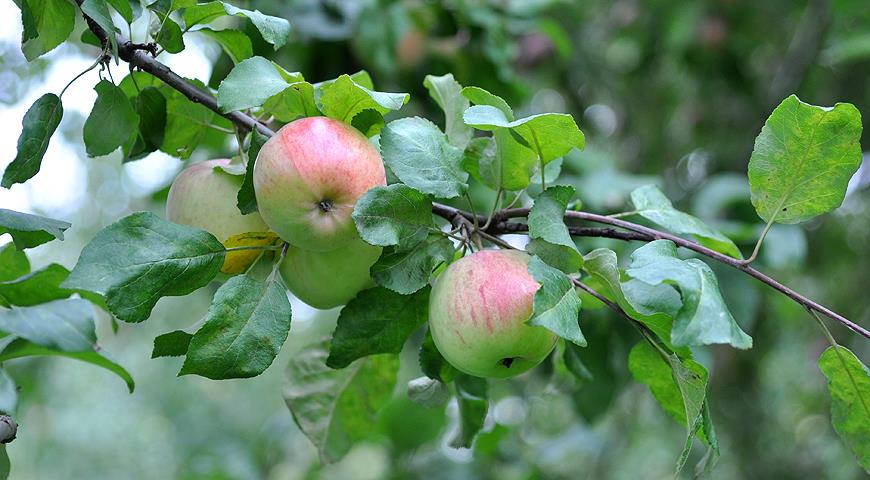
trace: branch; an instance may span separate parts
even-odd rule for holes
[[[566,218],[608,225],[628,231],[626,232],[610,228],[568,227],[571,234],[577,236],[603,237],[629,241],[633,240],[649,242],[660,239],[670,240],[677,245],[718,261],[741,271],[782,293],[806,308],[815,311],[835,320],[856,333],[870,339],[870,331],[826,307],[802,295],[743,262],[705,247],[697,243],[671,234],[619,219],[586,212],[569,211],[565,213]],[[168,67],[149,55],[141,45],[132,43],[121,36],[117,36],[118,56],[131,65],[149,73],[180,92],[192,101],[203,105],[234,123],[240,130],[247,131],[256,128],[265,136],[273,136],[275,132],[242,111],[224,112],[220,110],[214,97],[171,71]],[[512,208],[496,212],[489,226],[483,232],[492,235],[527,232],[529,226],[509,219],[527,217],[530,208]],[[455,224],[460,217],[470,221],[476,219],[479,226],[485,224],[488,219],[484,216],[475,216],[465,211],[433,202],[433,213]],[[87,16],[83,14],[88,26],[104,45],[108,40],[107,33]],[[80,7],[83,0],[75,0]]]

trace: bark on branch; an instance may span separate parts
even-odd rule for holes
[[[870,340],[870,331],[828,308],[808,298],[743,262],[705,247],[695,242],[658,230],[623,220],[587,212],[567,211],[565,218],[606,225],[607,228],[568,226],[570,233],[575,236],[586,237],[602,237],[628,241],[641,241],[648,242],[660,239],[670,240],[680,247],[688,249],[741,271],[782,293],[807,309],[825,315]],[[245,113],[237,111],[231,112],[221,111],[214,96],[176,74],[168,67],[149,54],[148,50],[120,36],[116,36],[119,57],[132,66],[149,73],[183,94],[192,101],[203,105],[232,122],[237,128],[246,132],[256,128],[265,136],[272,136],[275,132]],[[496,235],[528,232],[528,225],[512,219],[527,217],[529,208],[515,208],[497,211],[483,234]],[[433,203],[433,213],[453,223],[459,215],[475,225],[484,225],[488,219],[478,214],[476,223],[473,215],[466,211],[438,203]],[[83,14],[88,26],[104,46],[108,41],[108,34],[88,16]],[[84,0],[75,0],[80,7]]]

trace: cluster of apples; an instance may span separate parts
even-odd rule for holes
[[[235,203],[243,179],[222,170],[231,161],[224,159],[201,162],[183,170],[170,187],[166,210],[167,220],[206,230],[227,245],[276,240],[271,231],[290,245],[279,269],[286,286],[296,297],[315,308],[325,309],[347,304],[359,291],[374,285],[369,270],[381,255],[382,248],[361,241],[351,216],[357,200],[371,188],[387,184],[384,165],[378,150],[363,134],[347,124],[324,117],[308,117],[287,124],[263,145],[254,164],[253,180],[259,213],[242,215]],[[558,338],[547,329],[526,324],[532,313],[535,292],[539,287],[527,270],[529,255],[518,251],[482,250],[452,263],[439,277],[430,295],[429,322],[435,344],[447,361],[465,373],[485,377],[509,377],[523,372],[540,363],[552,350]],[[228,254],[222,271],[236,274],[256,259],[257,251],[235,251]]]

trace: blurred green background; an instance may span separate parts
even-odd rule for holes
[[[770,111],[791,92],[818,106],[849,101],[870,118],[870,10],[866,0],[566,1],[543,0],[391,1],[296,0],[283,2],[252,1],[248,5],[291,20],[294,41],[276,53],[254,33],[255,51],[314,82],[362,69],[370,71],[379,90],[411,92],[413,100],[398,115],[421,115],[440,122],[443,115],[422,87],[424,75],[452,72],[461,84],[481,86],[506,98],[522,114],[556,111],[572,113],[587,136],[587,150],[566,157],[560,182],[575,185],[586,209],[607,214],[627,209],[627,194],[637,186],[657,182],[679,206],[728,233],[748,253],[762,226],[750,203],[745,171],[754,140]],[[517,380],[491,382],[492,404],[485,432],[471,451],[450,449],[446,440],[455,426],[455,404],[440,412],[413,404],[404,397],[405,381],[419,375],[414,349],[406,350],[394,401],[382,413],[377,433],[336,465],[320,466],[314,449],[295,426],[281,398],[284,365],[294,352],[331,331],[338,311],[319,312],[294,301],[293,328],[284,351],[265,375],[254,379],[216,382],[196,377],[175,378],[181,360],[149,360],[153,336],[197,322],[207,309],[214,286],[185,298],[164,299],[145,325],[124,325],[113,335],[107,321],[101,326],[101,343],[137,380],[137,391],[129,396],[121,382],[103,370],[70,361],[45,359],[10,362],[6,367],[21,388],[19,438],[8,447],[15,479],[308,479],[427,479],[670,478],[686,432],[659,409],[645,387],[632,381],[626,367],[627,350],[640,338],[609,312],[588,304],[581,323],[590,344],[583,357],[597,379],[586,384],[557,375],[548,363]],[[737,272],[714,266],[734,317],[755,340],[748,352],[716,347],[695,352],[710,370],[713,415],[723,454],[713,478],[863,478],[863,473],[830,426],[828,396],[815,360],[828,344],[808,314],[790,301]],[[3,207],[41,213],[73,222],[67,240],[36,248],[31,255],[35,267],[54,261],[72,267],[80,250],[99,228],[134,210],[162,212],[165,189],[182,164],[160,153],[123,166],[117,156],[85,158],[80,129],[93,101],[94,71],[64,96],[66,113],[40,174],[31,182],[0,193]],[[776,226],[768,238],[758,268],[863,325],[870,325],[870,165],[865,161],[841,209],[801,226]],[[12,2],[3,2],[0,53],[0,101],[3,105],[0,164],[12,161],[23,112],[40,93],[58,90],[96,56],[93,47],[68,44],[28,65],[19,51],[20,15]],[[216,88],[233,63],[213,45],[191,33],[185,53],[162,59],[186,76],[196,76]],[[869,342],[832,325],[835,336],[867,363],[870,356]],[[193,161],[233,154],[229,141],[218,141],[194,153]],[[636,245],[584,239],[580,247],[610,246],[625,260]],[[473,192],[481,211],[491,206],[492,192]],[[148,19],[133,24],[134,39],[144,39]],[[116,81],[126,74],[126,66],[112,66]],[[870,134],[866,128],[862,144],[870,149]]]

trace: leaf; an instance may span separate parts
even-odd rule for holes
[[[338,369],[346,367],[359,358],[380,353],[399,353],[408,337],[428,320],[428,302],[430,289],[426,288],[410,295],[401,295],[384,288],[376,287],[362,291],[342,309],[332,338],[329,356],[326,361],[327,366]]]
[[[153,307],[161,297],[186,295],[205,285],[214,278],[223,264],[225,253],[223,245],[210,234],[204,231],[168,222],[149,212],[140,212],[128,216],[102,229],[83,249],[76,265],[67,279],[61,286],[65,288],[87,290],[103,295],[111,312],[119,319],[129,322],[141,322],[148,318]]]
[[[465,124],[462,117],[463,113],[470,105],[468,99],[462,96],[462,86],[455,80],[453,75],[449,73],[442,76],[426,75],[423,83],[432,98],[445,113],[445,132],[450,143],[460,149],[465,149],[472,137],[474,131]]]
[[[17,2],[22,11],[23,31],[21,49],[28,63],[53,49],[65,41],[73,30],[75,23],[76,10],[74,5],[67,0],[21,0]]]
[[[182,12],[182,17],[188,29],[200,24],[207,24],[219,18],[227,15],[226,11],[222,2],[215,1],[201,4],[196,4],[192,6],[184,8]]]
[[[510,121],[514,121],[514,114],[511,108],[504,99],[485,90],[479,87],[470,86],[462,89],[461,94],[471,102],[476,105],[486,105],[495,107],[502,111],[505,117]]]
[[[181,330],[177,330],[157,336],[154,340],[154,343],[151,358],[183,356],[187,354],[193,334]]]
[[[745,349],[752,347],[752,339],[739,326],[731,315],[721,295],[715,275],[708,265],[698,259],[682,260],[678,258],[675,244],[667,240],[657,240],[646,245],[633,252],[631,266],[626,273],[631,277],[651,285],[668,283],[676,285],[680,292],[683,305],[675,317],[671,334],[671,341],[676,347],[727,343],[737,348]]]
[[[253,57],[253,48],[250,38],[242,31],[229,29],[217,31],[209,28],[203,28],[195,31],[214,40],[219,44],[234,64],[238,64],[244,60]]]
[[[735,244],[730,239],[720,232],[711,228],[698,218],[675,209],[669,199],[654,185],[647,185],[633,190],[631,196],[632,202],[638,214],[644,218],[676,234],[686,234],[694,236],[702,245],[735,258],[742,259],[742,254]]]
[[[261,106],[272,96],[282,92],[288,87],[288,83],[273,63],[265,58],[257,56],[246,59],[236,65],[219,86],[217,96],[217,102],[222,111],[226,112]]]
[[[778,106],[769,117],[756,140],[748,170],[752,203],[761,219],[771,223],[799,223],[834,209],[842,203],[848,182],[863,161],[860,142],[862,129],[860,113],[852,104],[838,103],[833,107],[820,107],[804,103],[792,94]]]
[[[458,372],[456,369],[445,360],[436,347],[430,330],[427,331],[420,349],[419,356],[419,363],[422,371],[427,377],[441,381],[446,383],[452,381]]]
[[[106,0],[112,6],[115,11],[117,11],[128,24],[132,23],[133,19],[133,11],[131,6],[131,2],[136,0]]]
[[[32,306],[56,300],[67,298],[74,294],[78,294],[95,305],[106,309],[104,302],[100,296],[86,291],[61,288],[60,284],[68,277],[69,271],[64,267],[58,264],[51,264],[44,268],[12,280],[0,282],[0,305],[7,307],[11,305],[22,306]]]
[[[14,415],[18,404],[18,390],[13,379],[9,375],[6,371],[6,369],[0,369],[0,413],[7,415]]]
[[[302,81],[299,81],[291,83],[279,93],[269,98],[263,105],[263,109],[280,121],[285,122],[289,122],[301,117],[317,116],[322,115],[315,104],[314,95],[314,88],[312,84]],[[384,122],[381,117],[380,122]]]
[[[406,250],[422,242],[428,235],[430,229],[434,227],[431,210],[432,206],[431,201],[423,194],[403,184],[392,184],[394,185],[376,187],[368,191],[357,201],[352,216],[361,238],[371,245],[386,246],[396,245],[398,250]]]
[[[870,472],[870,375],[866,366],[847,348],[840,346],[825,349],[819,360],[819,367],[828,381],[828,389],[831,396],[831,415],[834,428],[840,437],[855,456],[864,470]]]
[[[106,0],[85,0],[79,5],[83,14],[88,16],[106,32],[113,53],[117,58],[117,47],[115,35],[117,31],[112,20],[108,5]]]
[[[156,10],[156,15],[153,19],[153,28],[158,30],[154,36],[155,42],[162,46],[168,53],[179,53],[184,50],[185,46],[183,39],[184,33],[179,25],[169,16],[167,12],[163,12]]]
[[[16,157],[6,168],[0,185],[5,188],[9,188],[16,183],[23,183],[31,178],[39,172],[43,158],[48,147],[50,139],[56,130],[63,115],[63,108],[59,97],[50,93],[43,95],[33,103],[24,116],[22,123],[22,131],[18,139]]]
[[[682,361],[674,355],[668,355],[665,360],[648,342],[641,342],[634,346],[629,355],[629,369],[636,380],[647,385],[661,407],[679,423],[686,425],[687,431],[687,442],[678,462],[677,473],[681,471],[691,447],[691,439],[701,427],[704,419],[702,414],[705,407],[708,373],[704,367],[691,359]]]
[[[326,366],[327,351],[325,345],[319,344],[305,349],[294,356],[288,365],[287,374],[287,385],[284,391],[284,399],[296,423],[317,449],[322,462],[331,463],[341,459],[355,443],[368,437],[373,429],[379,412],[389,400],[396,382],[399,365],[398,357],[394,355],[378,355],[359,360],[346,369],[335,370]]]
[[[400,109],[411,97],[406,93],[391,93],[375,91],[362,85],[345,73],[332,82],[321,85],[319,97],[315,94],[318,108],[327,116],[350,124],[354,117],[363,110],[370,109],[376,110],[383,115],[391,111]]]
[[[77,352],[70,352],[57,350],[41,346],[22,338],[16,338],[0,350],[0,362],[26,357],[37,356],[60,356],[77,360],[92,364],[108,370],[121,378],[126,384],[130,393],[133,393],[135,386],[132,376],[120,365],[110,358],[106,352],[102,350],[98,351],[92,350]]]
[[[576,192],[572,186],[553,186],[548,188],[537,197],[528,215],[529,236],[532,240],[528,248],[529,252],[538,256],[548,264],[554,266],[567,273],[573,273],[578,272],[583,263],[583,258],[576,246],[564,222],[564,216],[568,203]]]
[[[388,246],[377,262],[371,267],[372,277],[377,284],[404,295],[413,293],[428,285],[431,274],[435,267],[442,263],[448,262],[454,257],[454,244],[447,238],[439,234],[430,234],[426,240],[407,250],[397,250]]]
[[[12,242],[0,247],[0,282],[5,282],[16,279],[30,272],[30,263],[24,252],[17,249]]]
[[[560,337],[582,346],[586,346],[586,341],[579,327],[578,320],[581,302],[569,277],[562,272],[548,265],[535,255],[529,262],[528,270],[531,275],[541,286],[535,293],[532,317],[526,322],[530,325],[541,326],[551,331]]]
[[[382,132],[380,142],[384,162],[402,182],[419,191],[440,198],[454,198],[460,196],[467,188],[468,173],[461,169],[462,151],[448,143],[446,136],[431,121],[418,117],[400,119],[389,123]]]
[[[651,329],[671,349],[671,333],[672,319],[670,311],[662,308],[644,309],[634,303],[635,298],[628,294],[634,290],[624,291],[625,286],[621,282],[616,253],[609,249],[599,248],[587,254],[584,258],[584,269],[594,278],[598,279],[604,286],[600,291],[604,296],[613,301],[630,317]],[[662,285],[662,289],[676,297],[676,306],[673,310],[674,314],[681,306],[679,296],[670,286]],[[672,296],[665,299],[671,300]]]
[[[413,379],[408,382],[408,398],[412,401],[428,408],[440,407],[446,404],[449,399],[450,392],[446,385],[441,381],[424,376]]]
[[[251,131],[250,144],[247,154],[247,166],[244,178],[237,197],[237,205],[241,213],[245,215],[253,213],[257,211],[257,201],[254,189],[253,180],[253,172],[256,159],[261,148],[266,142],[268,138],[256,129]]]
[[[227,120],[217,115],[211,110],[201,104],[193,102],[176,90],[167,90],[167,121],[164,140],[160,150],[166,153],[186,160],[208,134],[215,133],[210,127],[214,125],[224,128],[232,128],[232,124]],[[188,80],[201,90],[210,92],[201,82],[194,80]]]
[[[464,112],[463,118],[466,124],[481,130],[494,131],[500,128],[508,129],[515,132],[521,136],[533,151],[537,153],[544,164],[563,156],[574,148],[583,149],[585,145],[585,138],[571,115],[559,113],[547,113],[534,115],[517,120],[511,120],[504,111],[496,107],[488,105],[475,105]]]
[[[488,407],[487,379],[459,373],[453,381],[456,388],[456,395],[459,408],[459,429],[455,435],[450,441],[450,446],[454,448],[471,448],[475,437],[482,428],[487,415]]]
[[[58,220],[4,209],[0,209],[0,235],[7,233],[11,234],[14,243],[17,249],[22,250],[40,245],[55,239],[64,240],[64,231],[70,228],[71,224]]]
[[[291,28],[289,22],[283,18],[266,15],[257,10],[247,10],[239,8],[227,3],[223,3],[226,13],[230,15],[247,17],[255,26],[265,41],[273,45],[275,51],[285,45],[289,38]]]
[[[106,80],[101,80],[94,88],[98,96],[90,114],[85,122],[83,131],[86,150],[89,156],[99,156],[109,154],[125,143],[131,136],[138,126],[139,122],[139,116],[123,90]]]
[[[276,278],[262,282],[246,275],[239,275],[230,279],[217,290],[203,327],[191,338],[186,359],[178,375],[195,374],[212,379],[247,378],[260,375],[272,364],[288,335],[291,324],[291,307],[285,289]]]
[[[145,86],[136,97],[136,111],[139,116],[138,130],[134,134],[134,143],[129,152],[125,152],[128,159],[140,158],[159,149],[163,142],[167,119],[167,103],[165,98],[158,88],[151,86]]]

